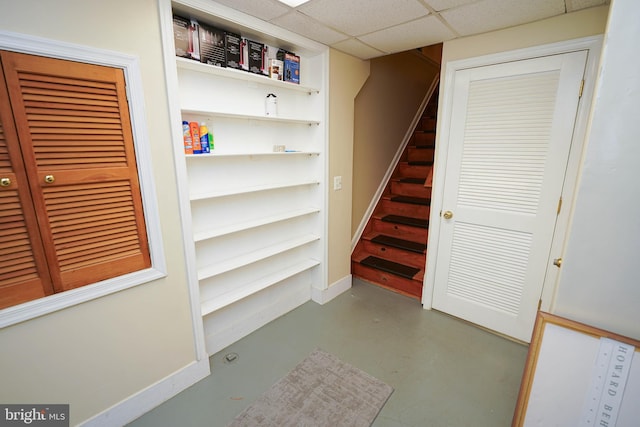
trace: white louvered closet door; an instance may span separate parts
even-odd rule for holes
[[[529,341],[545,276],[572,137],[587,52],[570,53],[469,69],[456,72],[449,135],[447,156],[442,211],[453,215],[441,215],[433,299],[434,308],[523,341]]]

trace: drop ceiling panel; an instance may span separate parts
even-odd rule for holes
[[[470,35],[527,23],[565,13],[565,5],[564,0],[513,0],[506,2],[502,0],[486,0],[479,2],[444,11],[440,14],[460,35]]]
[[[345,53],[352,55],[361,59],[368,59],[381,56],[385,54],[386,52],[375,49],[363,43],[356,39],[352,38],[342,42],[337,43],[334,45],[332,47]]]
[[[334,30],[328,27],[321,25],[316,21],[297,11],[293,11],[289,13],[273,20],[272,21],[274,24],[311,39],[328,45],[332,45],[338,42],[346,40],[349,36]]]
[[[303,13],[339,31],[352,36],[356,36],[369,33],[419,18],[428,14],[429,10],[417,0],[313,0],[297,8]]]
[[[464,5],[480,1],[481,0],[426,0],[425,2],[435,10],[440,11],[461,6]]]
[[[216,0],[216,2],[267,21],[282,15],[290,11],[291,9],[276,0],[262,0],[258,1],[254,0]]]
[[[603,5],[609,3],[609,0],[566,0],[567,12],[571,12],[590,7]]]
[[[404,51],[412,49],[418,46],[426,46],[454,38],[455,34],[436,17],[431,15],[423,18],[363,36],[359,37],[360,40],[375,48],[388,53]]]
[[[366,59],[430,45],[461,36],[471,35],[527,23],[550,17],[591,7],[610,4],[610,0],[313,0],[294,8],[285,5],[275,0],[201,0],[217,2],[274,24],[278,26],[362,59]]]

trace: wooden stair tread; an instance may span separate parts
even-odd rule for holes
[[[436,146],[436,139],[438,94],[436,89],[414,129],[407,143],[381,198],[378,202],[351,257],[351,271],[354,276],[399,293],[420,300],[422,293],[422,284],[425,274],[426,242],[428,237],[431,194],[431,184]]]
[[[405,203],[412,204],[428,206],[430,205],[430,199],[426,198],[418,197],[407,196],[398,195],[394,196],[391,196],[390,200],[393,202]]]
[[[416,274],[420,272],[420,269],[408,266],[373,256],[369,256],[366,258],[359,262],[366,266],[380,270],[402,277],[409,279],[412,279]]]
[[[424,184],[426,180],[425,178],[409,177],[403,177],[398,180],[399,182],[404,183],[417,184],[424,185]]]
[[[429,220],[418,218],[404,216],[398,215],[387,215],[381,218],[382,221],[406,225],[413,226],[421,228],[428,229],[429,224]]]
[[[422,294],[423,271],[413,278],[409,279],[366,266],[358,262],[352,262],[352,272],[353,276],[379,286],[420,301]]]
[[[422,254],[426,249],[426,244],[411,241],[381,234],[376,236],[371,239],[371,242],[382,245],[396,248],[417,253]]]
[[[429,135],[429,136],[433,135],[434,136],[436,135],[436,131],[434,130],[415,130],[414,133],[415,134]]]

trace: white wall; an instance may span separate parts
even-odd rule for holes
[[[554,313],[637,339],[640,339],[640,164],[640,56],[637,51],[640,38],[640,4],[635,0],[614,0],[611,5],[601,64],[601,69],[592,110],[592,119],[575,208],[555,303]]]

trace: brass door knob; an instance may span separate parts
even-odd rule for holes
[[[449,220],[447,219],[451,219],[453,216],[453,212],[449,211],[445,211],[444,213],[443,211],[443,218]]]
[[[55,180],[54,176],[52,175],[46,175],[44,179],[46,183],[53,183]]]
[[[11,179],[9,178],[0,178],[0,186],[3,187],[7,187],[11,185]]]

